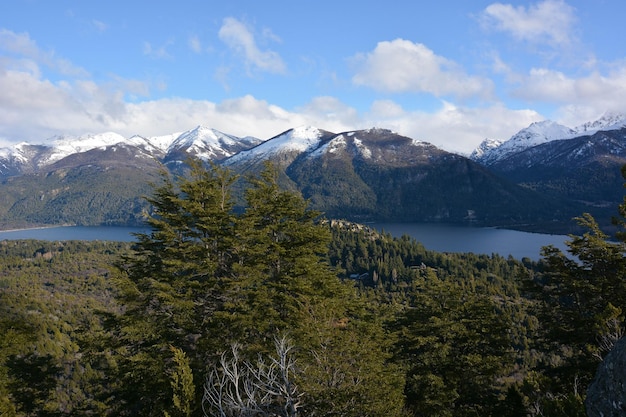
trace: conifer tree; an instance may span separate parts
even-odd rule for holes
[[[126,313],[119,319],[118,336],[125,352],[122,370],[129,379],[127,383],[138,389],[126,392],[129,396],[126,400],[147,415],[162,412],[172,397],[168,376],[168,364],[173,360],[171,346],[182,351],[188,356],[196,387],[202,387],[202,369],[207,358],[218,353],[223,343],[213,329],[213,313],[223,308],[225,288],[233,260],[234,218],[230,193],[230,188],[236,177],[229,172],[214,165],[207,170],[200,161],[190,160],[188,176],[172,179],[163,172],[163,183],[155,188],[154,196],[149,199],[154,211],[147,221],[152,231],[139,234],[134,255],[123,260],[118,281],[122,301]]]
[[[626,303],[626,231],[626,196],[619,208],[620,217],[613,221],[619,227],[614,240],[609,238],[590,214],[584,213],[576,219],[585,231],[582,235],[572,235],[567,244],[567,254],[552,246],[545,247],[542,252],[545,271],[541,278],[527,283],[529,292],[539,303],[538,316],[542,325],[538,348],[546,353],[546,359],[542,364],[542,370],[550,384],[539,387],[542,392],[550,392],[552,398],[546,398],[545,408],[553,411],[545,415],[556,416],[572,415],[574,407],[580,415],[584,414],[583,402],[585,389],[593,376],[602,357],[611,349],[614,342],[624,334]],[[626,165],[622,169],[622,175],[626,180]]]
[[[464,290],[456,283],[443,281],[432,275],[422,280],[411,306],[399,317],[397,346],[400,360],[404,361],[408,368],[405,392],[409,409],[417,416],[485,416],[496,415],[499,398],[505,389],[500,380],[511,371],[513,363],[512,344],[509,335],[510,321],[488,295]]]
[[[148,221],[153,231],[139,235],[135,254],[124,261],[119,282],[125,309],[117,333],[122,341],[119,351],[124,353],[121,368],[133,390],[127,391],[125,401],[142,415],[154,415],[173,408],[167,405],[185,391],[178,383],[172,386],[172,377],[193,374],[196,396],[196,404],[175,409],[198,411],[206,368],[220,359],[220,354],[233,344],[239,344],[244,361],[271,352],[274,339],[279,334],[286,334],[295,342],[294,353],[304,370],[297,381],[304,391],[304,409],[321,416],[337,415],[333,409],[341,409],[344,416],[395,416],[402,406],[402,380],[388,363],[388,341],[380,323],[368,315],[352,287],[341,282],[326,260],[330,235],[328,226],[318,221],[319,213],[308,209],[306,201],[298,194],[282,190],[278,185],[276,169],[269,163],[259,176],[250,178],[245,193],[245,212],[236,215],[229,193],[236,177],[226,170],[212,165],[207,171],[199,161],[191,161],[189,175],[171,180],[167,175],[150,200],[155,211]],[[182,353],[188,360],[189,370],[178,365]],[[343,375],[341,384],[334,380],[339,373]],[[331,404],[324,399],[335,398]]]

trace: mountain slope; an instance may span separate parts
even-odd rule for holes
[[[504,142],[495,142],[486,140],[472,153],[471,158],[481,164],[489,166],[514,154],[523,151],[528,148],[559,139],[568,138],[575,134],[575,131],[552,121],[535,122],[528,127],[519,131],[508,140]]]
[[[137,225],[143,222],[145,211],[150,209],[143,196],[152,194],[151,184],[159,182],[159,171],[165,167],[177,172],[183,161],[192,156],[208,158],[218,160],[259,143],[259,138],[239,138],[200,126],[189,131],[178,134],[147,138],[136,136],[126,139],[116,134],[88,135],[80,137],[55,137],[46,145],[33,145],[21,144],[0,151],[0,192],[3,197],[0,201],[0,227],[24,227],[51,224],[106,225]]]
[[[245,172],[265,159],[276,162],[289,186],[298,189],[310,201],[313,208],[323,211],[329,217],[338,217],[361,221],[391,220],[400,221],[438,221],[496,225],[518,225],[531,222],[549,222],[567,216],[555,201],[518,186],[494,175],[483,167],[464,157],[446,152],[428,143],[415,140],[384,129],[373,129],[335,134],[327,132],[315,132],[309,129],[310,135],[303,141],[303,135],[290,131],[271,139],[255,148],[225,160],[224,164],[238,172]]]
[[[600,131],[593,134],[565,140],[554,141],[530,148],[494,163],[489,167],[495,172],[510,179],[515,182],[533,190],[575,202],[580,202],[585,205],[584,210],[592,213],[607,225],[611,216],[615,214],[616,207],[622,202],[624,193],[620,168],[626,163],[626,127],[616,130]]]
[[[148,138],[140,136],[124,139],[114,134],[90,135],[80,138],[57,137],[45,145],[22,144],[0,151],[0,191],[5,197],[0,203],[0,222],[4,227],[46,224],[135,224],[141,221],[142,213],[149,208],[141,197],[151,193],[150,183],[159,183],[158,171],[164,168],[175,174],[184,172],[186,158],[193,156],[221,164],[241,175],[235,195],[240,197],[246,175],[257,173],[269,159],[279,168],[279,180],[285,188],[300,192],[310,201],[313,208],[323,211],[329,217],[363,221],[449,222],[521,228],[525,225],[562,224],[583,211],[582,199],[572,197],[575,192],[559,193],[529,175],[540,175],[541,168],[513,171],[505,164],[488,168],[462,156],[443,151],[429,143],[402,136],[386,129],[368,129],[337,134],[312,127],[293,128],[265,141],[250,137],[240,138],[201,126],[185,132]],[[537,148],[558,142],[553,140],[512,153],[506,159],[511,165],[527,164],[536,158],[513,160]],[[530,133],[548,129],[548,123],[534,125],[525,137],[519,136],[519,143],[542,142]],[[544,171],[558,180],[559,171],[551,168]],[[591,206],[604,195],[589,194]],[[561,131],[561,127],[552,125],[553,132]],[[614,158],[617,162],[622,157],[615,153]]]
[[[572,129],[549,120],[533,123],[528,127],[521,130],[506,141],[486,139],[471,153],[470,158],[486,166],[491,166],[517,153],[522,152],[529,148],[556,140],[571,139],[582,136],[589,136],[601,131],[618,130],[626,126],[626,114],[608,112],[595,121],[582,124]]]

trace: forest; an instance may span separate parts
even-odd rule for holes
[[[164,172],[149,198],[148,233],[138,234],[135,242],[35,241],[0,241],[0,416],[481,416],[585,416],[585,391],[603,357],[623,334],[626,299],[625,203],[616,208],[617,236],[607,236],[590,215],[582,213],[577,220],[586,232],[570,237],[567,254],[551,247],[544,248],[540,262],[491,255],[438,253],[428,250],[410,237],[395,238],[351,222],[328,219],[310,208],[301,196],[278,186],[277,172],[270,164],[259,174],[246,178],[245,210],[236,209],[231,191],[237,177],[226,169],[192,160],[187,174],[172,177]]]

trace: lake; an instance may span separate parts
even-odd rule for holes
[[[524,232],[505,229],[438,224],[408,223],[376,223],[368,225],[380,231],[383,230],[395,237],[407,235],[422,243],[426,249],[442,252],[472,252],[478,254],[498,254],[505,257],[512,256],[517,259],[527,257],[533,260],[540,260],[540,251],[543,246],[552,245],[565,252],[567,248],[564,241],[569,240],[568,236]]]
[[[144,232],[148,229],[133,227],[103,227],[61,226],[59,227],[50,227],[27,229],[4,231],[0,231],[0,240],[32,239],[53,241],[74,240],[89,240],[112,241],[132,241],[136,239],[131,233],[138,232]]]
[[[442,252],[471,252],[479,254],[498,254],[505,257],[512,256],[517,259],[525,257],[535,260],[539,260],[541,247],[551,244],[565,252],[567,236],[532,233],[503,229],[437,224],[407,223],[376,223],[368,225],[377,230],[387,232],[396,237],[400,237],[405,234],[422,243],[427,249]],[[131,233],[136,232],[144,232],[148,230],[132,227],[95,227],[66,226],[60,227],[29,229],[9,231],[0,231],[0,240],[33,239],[54,241],[59,240],[90,240],[113,241],[131,241],[135,240]]]

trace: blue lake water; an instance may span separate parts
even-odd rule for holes
[[[61,227],[52,227],[4,231],[0,231],[0,240],[32,239],[54,241],[72,240],[131,241],[136,240],[132,233],[145,231],[147,230],[135,227],[93,227],[71,226],[63,226]]]
[[[552,245],[565,252],[567,248],[564,242],[570,238],[568,236],[533,233],[504,229],[437,224],[405,223],[376,223],[369,225],[380,231],[383,230],[395,237],[407,235],[422,243],[426,249],[442,252],[472,252],[478,254],[498,254],[505,257],[512,256],[517,259],[527,257],[533,260],[539,260],[541,248],[545,246]]]
[[[525,257],[535,260],[539,260],[541,247],[552,244],[565,252],[567,236],[530,233],[504,229],[472,227],[436,224],[396,223],[377,223],[368,225],[378,230],[383,230],[394,236],[399,237],[405,234],[422,243],[427,249],[442,252],[471,252],[479,254],[498,254],[505,257],[512,256],[518,259]],[[90,227],[69,226],[8,231],[0,231],[0,240],[33,239],[54,241],[61,240],[134,241],[134,236],[130,233],[137,232],[145,232],[146,229],[127,227]]]

